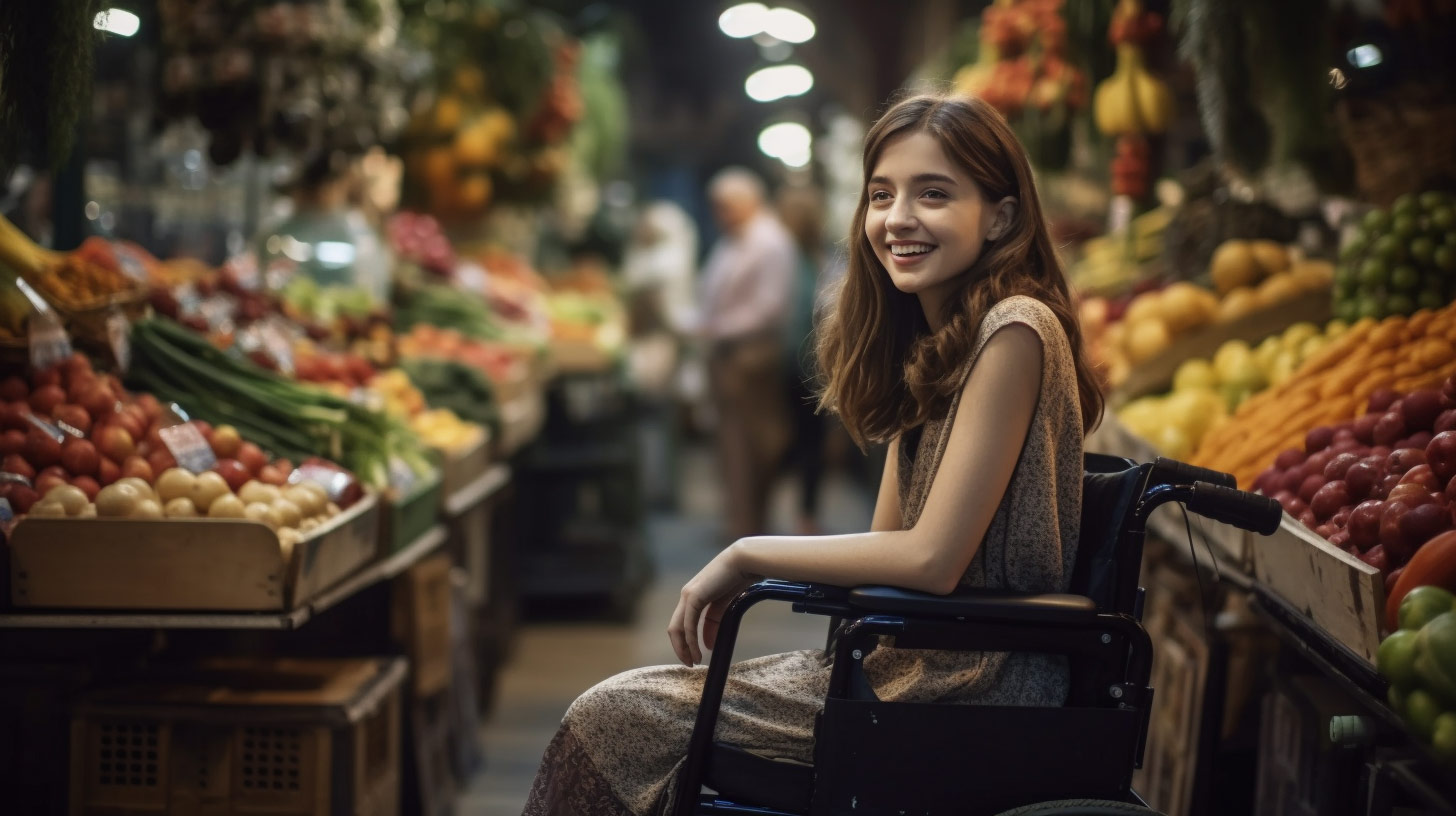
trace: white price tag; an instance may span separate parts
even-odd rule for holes
[[[384,410],[384,398],[377,390],[365,387],[355,387],[349,391],[348,396],[349,402],[375,412],[380,412]]]
[[[408,495],[418,482],[418,477],[405,461],[396,456],[391,456],[388,469],[390,485],[402,495]]]
[[[484,268],[474,262],[466,262],[459,265],[455,273],[456,279],[459,285],[464,291],[479,295],[484,293],[487,285],[487,274]]]
[[[111,247],[117,259],[122,272],[128,277],[135,281],[146,284],[148,280],[146,268],[141,259],[133,249],[117,242],[112,242]]]
[[[124,373],[128,371],[131,360],[130,333],[131,325],[125,314],[118,309],[113,308],[106,321],[106,331],[109,345],[120,372]]]
[[[267,352],[277,364],[278,370],[286,376],[291,377],[295,374],[295,366],[292,346],[286,334],[276,321],[269,320],[260,327],[260,338]]]
[[[180,466],[194,473],[201,473],[212,469],[217,463],[215,454],[196,426],[189,422],[159,429],[159,435]]]
[[[26,413],[27,420],[36,428],[59,443],[64,442],[66,435],[60,428],[36,416],[32,413]],[[76,436],[83,436],[77,429],[71,428]]]
[[[0,484],[10,483],[22,485],[28,487],[33,487],[32,480],[23,475],[6,471],[0,471]]]
[[[1108,233],[1113,234],[1126,232],[1132,218],[1135,203],[1131,197],[1123,195],[1113,197],[1109,207],[1108,226]]]
[[[34,312],[29,322],[29,347],[31,366],[37,370],[45,370],[64,361],[72,354],[71,343],[58,317],[53,311]]]

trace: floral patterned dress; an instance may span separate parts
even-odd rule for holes
[[[626,672],[598,684],[573,702],[543,758],[523,816],[643,816],[666,811],[692,730],[707,668],[660,665]],[[1052,311],[1035,299],[1017,296],[996,304],[983,321],[975,348],[960,373],[963,385],[986,342],[998,330],[1015,322],[1033,328],[1042,340],[1044,366],[1039,398],[1019,462],[981,546],[962,578],[961,585],[1033,592],[1066,591],[1072,572],[1080,520],[1083,428],[1073,360],[1065,333]],[[1061,705],[1067,693],[1067,670],[1063,658],[1032,653],[944,652],[881,648],[867,655],[864,666],[877,695],[886,701],[979,703],[1009,705]],[[735,664],[729,674],[715,737],[767,756],[812,762],[814,721],[827,691],[830,669],[817,649],[760,657]],[[902,437],[898,470],[902,519],[906,529],[913,527],[922,511],[960,405],[959,393],[942,416]],[[967,406],[964,410],[995,410],[994,406]]]

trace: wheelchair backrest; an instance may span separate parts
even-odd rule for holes
[[[1120,580],[1135,580],[1139,567],[1119,564],[1120,542],[1147,477],[1147,466],[1138,466],[1126,459],[1096,454],[1087,454],[1084,459],[1082,510],[1078,548],[1069,592],[1090,597],[1101,611],[1114,610]],[[1132,568],[1132,578],[1121,578]]]

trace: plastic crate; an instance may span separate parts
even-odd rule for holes
[[[386,557],[404,548],[432,527],[440,518],[443,489],[443,482],[438,471],[421,480],[407,494],[395,497],[381,504],[382,534],[379,539],[380,557]]]
[[[388,816],[399,812],[401,684],[405,674],[404,660],[228,660],[205,662],[178,676],[150,678],[130,687],[97,692],[84,699],[73,712],[71,724],[71,816],[178,814],[300,816]]]

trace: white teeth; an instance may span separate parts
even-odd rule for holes
[[[921,244],[915,244],[913,245],[894,245],[890,247],[892,254],[898,256],[902,256],[925,253],[930,251],[935,248],[931,245]]]

